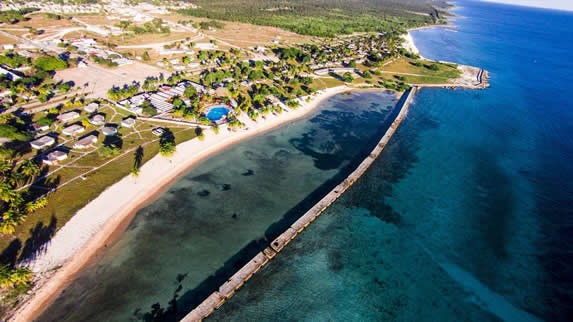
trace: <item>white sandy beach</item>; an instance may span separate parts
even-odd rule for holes
[[[172,157],[167,158],[157,155],[142,166],[139,177],[127,176],[107,189],[94,200],[76,213],[56,234],[42,253],[33,260],[25,264],[37,274],[36,286],[31,297],[16,313],[11,321],[31,321],[53,300],[60,290],[68,284],[76,273],[103,247],[120,225],[130,218],[134,212],[181,174],[209,156],[237,142],[259,134],[304,116],[313,110],[323,100],[335,94],[350,90],[346,85],[321,91],[314,96],[310,102],[301,104],[300,108],[278,115],[270,115],[257,122],[241,118],[246,125],[246,129],[233,132],[222,126],[218,136],[208,131],[203,141],[195,139],[178,145],[176,153]]]
[[[420,58],[425,59],[425,58],[421,56],[420,53],[419,49],[416,46],[413,38],[409,30],[406,34],[402,35],[402,37],[404,40],[403,47],[407,50],[411,52],[420,56]]]

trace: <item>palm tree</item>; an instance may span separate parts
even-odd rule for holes
[[[23,267],[17,267],[12,270],[10,278],[12,281],[16,286],[28,284],[31,280],[33,278],[33,274],[31,270],[27,268]]]
[[[46,197],[41,197],[33,201],[26,204],[26,211],[29,213],[33,212],[39,209],[43,208],[47,205],[48,201]]]
[[[0,200],[1,200],[7,203],[11,203],[15,201],[16,201],[18,193],[17,193],[9,183],[5,182],[1,183],[0,184]]]
[[[2,220],[0,223],[0,233],[5,235],[9,235],[14,233],[16,228],[25,218],[25,216],[20,216],[12,210],[7,210],[2,216]]]
[[[26,177],[26,182],[28,182],[39,174],[40,174],[40,169],[37,164],[32,161],[33,160],[26,160],[21,163],[21,164],[19,168],[19,172],[24,176]]]

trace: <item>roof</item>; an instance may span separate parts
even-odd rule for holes
[[[34,148],[41,148],[53,145],[55,143],[55,139],[49,136],[44,136],[42,137],[30,142],[30,145]]]
[[[113,126],[106,126],[101,129],[102,133],[107,136],[111,136],[117,134],[117,128]]]
[[[84,131],[85,129],[85,127],[81,125],[77,124],[75,124],[65,128],[62,132],[64,134],[71,134],[80,133]]]
[[[93,112],[97,110],[99,106],[99,104],[94,102],[95,103],[91,103],[85,106],[84,105],[84,110],[88,111],[89,112]]]
[[[74,119],[79,117],[80,115],[78,112],[74,111],[69,111],[71,112],[64,113],[58,116],[57,119],[61,121],[66,121]]]
[[[89,122],[96,125],[100,124],[103,124],[105,121],[105,117],[103,115],[99,114],[92,116],[89,121],[91,121]]]
[[[136,119],[132,117],[130,117],[123,120],[122,119],[121,125],[125,127],[130,127],[135,125],[136,121]]]
[[[89,135],[79,140],[75,143],[74,144],[74,148],[84,148],[89,146],[97,142],[97,136],[92,134],[93,135]]]

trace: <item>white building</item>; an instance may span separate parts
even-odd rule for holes
[[[89,113],[92,113],[98,110],[100,104],[93,102],[89,104],[85,106],[84,105],[84,110]]]
[[[62,134],[70,136],[82,133],[85,131],[85,127],[82,127],[84,126],[77,124],[75,124],[65,128],[62,132]]]
[[[60,115],[57,117],[57,120],[63,123],[65,123],[76,119],[80,117],[80,115],[79,113],[75,111],[71,111]]]
[[[94,145],[93,144],[97,143],[98,140],[96,135],[90,135],[81,139],[74,143],[73,148],[78,149],[85,149],[90,147]]]
[[[49,165],[54,165],[58,163],[60,161],[62,161],[68,158],[68,156],[66,152],[58,150],[57,150],[50,153],[43,158],[43,163]]]
[[[49,136],[44,136],[40,138],[30,142],[30,146],[33,148],[38,150],[46,148],[52,146],[54,143],[55,145],[55,139]]]

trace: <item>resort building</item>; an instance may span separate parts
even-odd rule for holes
[[[30,130],[36,133],[43,132],[49,130],[50,126],[45,124],[42,125],[36,122],[35,122],[30,125]]]
[[[134,126],[136,122],[135,118],[131,117],[125,118],[127,119],[122,120],[121,125],[123,127],[130,128]]]
[[[163,128],[159,127],[152,129],[152,134],[157,135],[155,136],[160,136],[164,134],[164,132],[165,132]]]
[[[71,136],[82,133],[85,131],[85,127],[81,125],[77,124],[75,124],[68,127],[66,127],[63,131],[62,129],[62,134],[66,135]]]
[[[199,49],[206,50],[213,50],[218,48],[217,46],[211,43],[196,43],[194,47]]]
[[[44,136],[42,137],[30,142],[30,146],[33,148],[38,150],[50,147],[55,144],[55,139],[49,136]]]
[[[85,149],[90,147],[94,145],[93,144],[97,143],[98,139],[96,135],[92,134],[93,135],[89,135],[81,139],[74,143],[73,148],[78,149]]]
[[[113,136],[117,135],[117,128],[114,126],[106,126],[101,129],[102,133],[106,136]]]
[[[93,113],[97,111],[99,107],[99,104],[94,102],[93,102],[89,104],[85,106],[84,105],[84,110],[89,113]]]
[[[1,66],[0,67],[0,75],[7,75],[10,79],[10,80],[14,81],[20,79],[21,77],[10,71],[6,69]]]
[[[58,116],[57,119],[59,121],[63,123],[66,123],[79,118],[80,116],[81,115],[77,112],[75,111],[72,111],[65,113]]]
[[[54,165],[58,163],[60,161],[62,161],[68,158],[68,156],[66,152],[58,150],[57,150],[50,153],[43,158],[42,162],[47,165]]]
[[[97,126],[102,125],[105,123],[105,118],[104,116],[100,114],[95,114],[97,115],[92,116],[89,120],[90,123]]]

